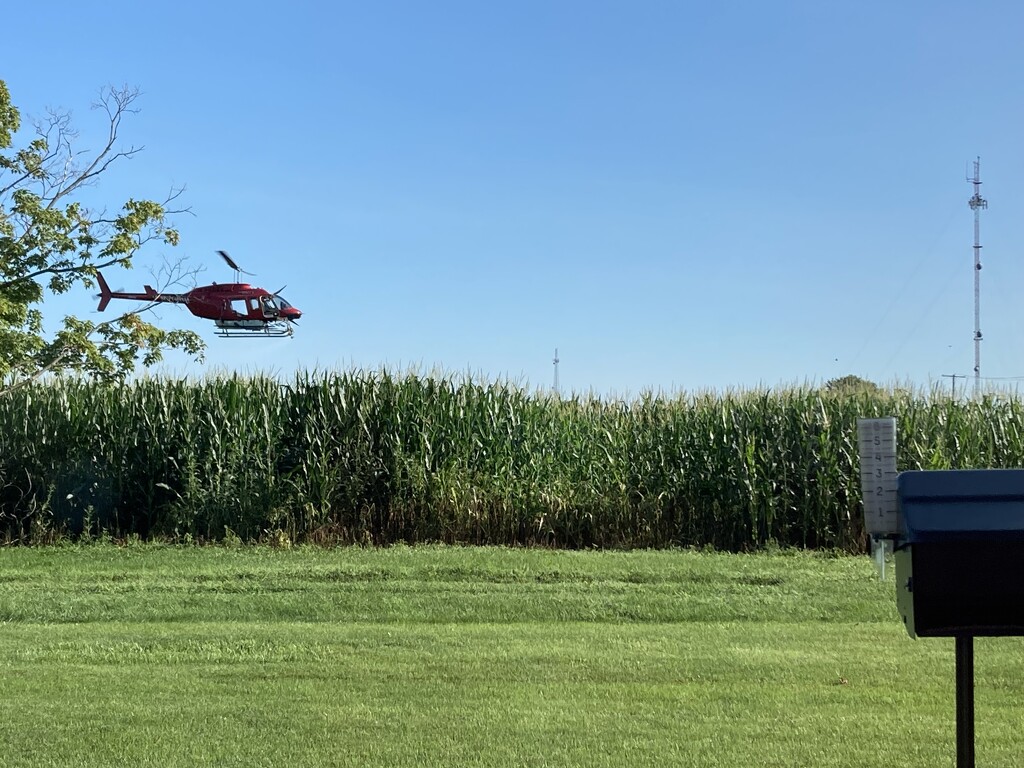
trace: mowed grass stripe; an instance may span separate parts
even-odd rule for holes
[[[0,621],[15,622],[162,621],[215,621],[514,622],[549,621],[646,622],[705,621],[893,621],[892,585],[880,582],[866,558],[835,558],[806,553],[748,556],[681,551],[581,552],[495,548],[416,547],[275,550],[267,547],[217,548],[180,548],[144,545],[133,547],[96,546],[0,550]]]
[[[951,642],[911,642],[896,625],[706,624],[596,625],[589,623],[550,624],[342,625],[203,624],[184,635],[178,623],[106,626],[15,627],[5,637],[1,660],[5,683],[0,733],[14,765],[777,765],[877,765],[876,739],[895,740],[907,766],[947,765],[953,751]],[[1019,724],[1024,672],[1017,643],[1006,640],[979,641],[979,759],[986,765],[1014,766],[1021,747]]]

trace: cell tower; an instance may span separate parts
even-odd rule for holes
[[[554,372],[553,391],[556,396],[560,394],[559,389],[559,372],[558,368],[560,360],[559,361],[558,350],[556,347],[553,360]]]
[[[980,361],[982,334],[980,327],[980,272],[982,268],[980,258],[981,249],[980,238],[980,211],[987,208],[987,201],[980,194],[980,156],[974,162],[974,175],[972,180],[969,176],[966,180],[973,184],[974,194],[969,200],[969,205],[974,213],[974,317],[975,324],[974,339],[975,363],[974,367],[975,381],[975,394],[979,392],[981,367]]]

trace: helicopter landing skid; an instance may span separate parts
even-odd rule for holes
[[[217,325],[217,335],[223,338],[268,338],[291,337],[294,332],[290,323],[284,322],[273,322],[257,326],[249,325],[239,326]]]

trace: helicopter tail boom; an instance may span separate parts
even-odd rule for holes
[[[111,290],[101,273],[97,271],[96,275],[100,290],[100,300],[97,311],[104,311],[112,298],[142,301],[165,301],[181,303],[187,303],[187,295],[161,294],[147,284],[144,293],[115,292]]]

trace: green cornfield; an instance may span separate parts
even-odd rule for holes
[[[429,542],[570,547],[703,547],[739,551],[774,545],[859,551],[866,546],[861,514],[856,435],[857,417],[896,416],[900,469],[1024,466],[1023,404],[1013,395],[989,395],[969,400],[895,390],[844,396],[809,387],[705,394],[645,395],[626,400],[586,396],[558,397],[505,383],[484,383],[447,376],[358,372],[299,374],[285,383],[271,377],[222,376],[203,380],[147,379],[116,386],[65,378],[26,386],[0,397],[0,542],[27,543],[77,536],[141,537],[185,541],[222,540],[380,544]]]

